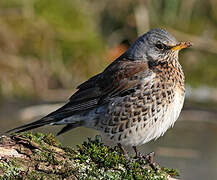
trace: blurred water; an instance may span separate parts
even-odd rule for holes
[[[202,111],[191,111],[183,111],[181,116],[175,125],[175,127],[167,131],[165,135],[157,140],[144,145],[139,147],[140,151],[144,153],[148,153],[152,151],[156,152],[155,161],[159,163],[162,166],[178,169],[180,173],[181,177],[179,179],[195,180],[196,179],[200,180],[209,179],[216,179],[217,175],[217,140],[217,112],[211,112],[212,115],[208,115],[210,112]],[[3,106],[1,104],[0,115],[0,133],[6,130],[17,126],[23,124],[18,118],[18,111],[29,104],[24,104],[8,103]],[[75,147],[76,145],[81,143],[89,137],[93,137],[99,133],[99,132],[89,129],[81,127],[73,130],[58,137],[58,139],[65,145],[69,145]],[[48,127],[34,130],[46,133],[50,132],[55,133],[61,128],[59,127]],[[128,147],[128,151],[132,153],[132,149]],[[203,115],[205,112],[205,116]]]

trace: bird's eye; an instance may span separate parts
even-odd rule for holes
[[[161,50],[166,49],[166,45],[165,45],[161,43],[157,43],[155,46],[159,49]]]

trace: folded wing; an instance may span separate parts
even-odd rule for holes
[[[60,108],[39,120],[32,123],[15,128],[7,132],[15,131],[20,132],[25,131],[39,127],[49,124],[54,124],[59,121],[65,118],[87,111],[91,109],[96,108],[108,102],[113,98],[120,96],[122,97],[130,93],[135,89],[134,87],[138,85],[138,79],[134,77],[136,77],[138,73],[142,73],[143,77],[152,75],[148,67],[147,61],[143,60],[144,61],[133,61],[126,59],[118,59],[111,64],[101,73],[94,76],[88,80],[77,87],[78,90],[69,98],[69,102]],[[78,126],[78,121],[73,124],[69,124],[63,128],[63,132],[68,131],[68,130]],[[83,125],[80,121],[79,125]]]

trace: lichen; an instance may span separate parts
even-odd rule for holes
[[[119,148],[120,147],[110,147],[103,144],[100,138],[93,139],[89,139],[82,144],[77,146],[77,150],[68,146],[64,147],[59,141],[58,142],[52,134],[45,135],[40,133],[35,134],[29,133],[24,133],[20,134],[14,135],[11,138],[16,141],[17,145],[16,144],[17,151],[27,156],[25,160],[12,159],[8,158],[6,162],[0,159],[0,171],[5,172],[0,174],[0,178],[5,179],[65,179],[111,179],[131,179],[162,180],[167,179],[169,175],[172,176],[177,176],[177,171],[172,169],[162,168],[158,165],[155,165],[157,170],[153,170],[145,160],[131,158],[131,161],[127,161]]]
[[[2,177],[1,175],[0,178],[1,179],[13,179],[13,177],[17,177],[15,176],[19,175],[19,173],[23,171],[22,167],[18,164],[17,165],[16,160],[13,160],[9,161],[4,161],[0,162],[0,168],[3,173]]]

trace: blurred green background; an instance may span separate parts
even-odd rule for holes
[[[195,46],[180,53],[180,60],[186,76],[186,100],[183,112],[175,127],[159,140],[143,146],[144,151],[153,150],[157,151],[157,159],[163,165],[177,168],[181,171],[182,179],[208,179],[216,178],[217,156],[217,77],[217,0],[118,0],[114,1],[108,0],[101,1],[57,0],[0,0],[0,130],[3,131],[36,119],[61,105],[52,103],[66,101],[78,85],[93,75],[100,72],[112,61],[127,49],[132,42],[140,35],[152,28],[160,27],[166,29],[180,41],[191,41]],[[80,128],[60,137],[65,144],[74,145],[81,142],[88,136],[92,136],[98,132]]]
[[[148,0],[142,1],[124,0],[118,0],[112,3],[108,0],[101,1],[39,0],[0,0],[0,92],[1,98],[26,98],[31,99],[36,97],[43,99],[54,94],[54,98],[57,89],[70,89],[101,70],[111,61],[127,48],[137,37],[152,28],[159,27],[165,28],[169,31],[179,40],[189,40],[194,43],[194,47],[182,53],[180,60],[184,68],[186,76],[186,83],[194,87],[203,86],[217,87],[217,73],[216,69],[217,65],[216,57],[217,51],[217,14],[215,10],[217,6],[217,2],[214,0],[207,1],[191,0],[186,1],[176,0]]]

